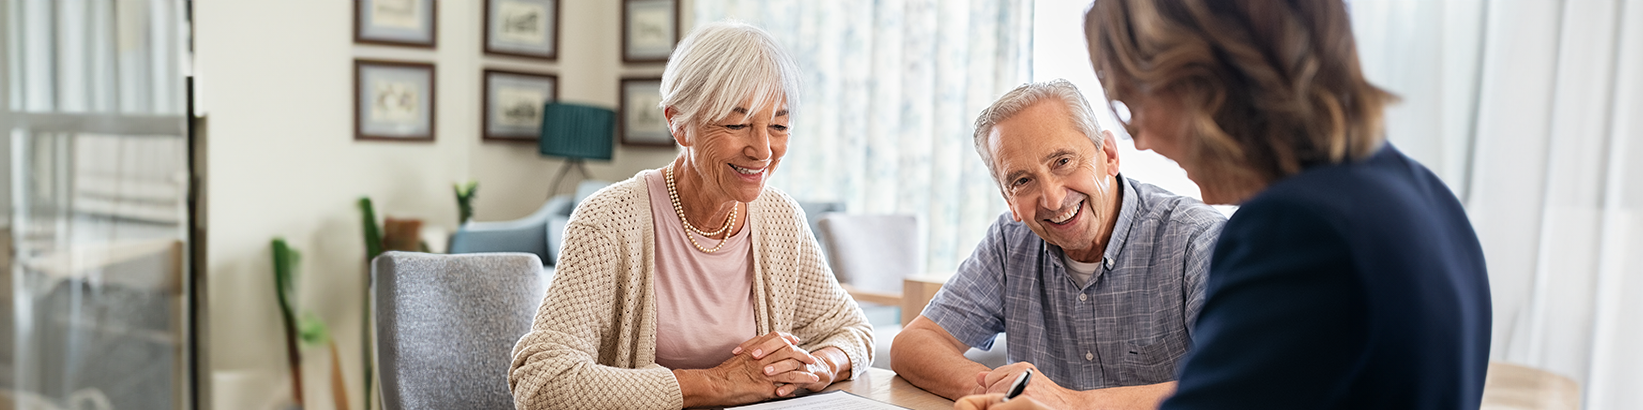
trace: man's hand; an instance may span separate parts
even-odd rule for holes
[[[976,386],[973,394],[1003,393],[1007,391],[1017,376],[1026,370],[1033,369],[1035,374],[1020,397],[1030,397],[1050,408],[1067,409],[1095,406],[1114,409],[1157,409],[1163,400],[1173,394],[1176,382],[1167,382],[1148,385],[1115,387],[1084,391],[1076,391],[1061,387],[1030,363],[1018,362],[997,368],[990,372],[979,372],[976,377]]]
[[[1052,410],[1030,397],[1020,396],[1007,402],[1003,401],[1004,394],[987,394],[983,395],[972,395],[964,397],[955,402],[954,410]]]
[[[971,394],[1002,394],[1008,391],[1017,377],[1022,373],[1029,369],[1033,370],[1036,374],[1029,382],[1020,397],[1029,397],[1055,408],[1070,408],[1069,403],[1075,403],[1079,400],[1072,400],[1080,393],[1062,387],[1057,384],[1029,362],[1017,362],[997,368],[989,372],[979,372],[976,377],[977,385]]]

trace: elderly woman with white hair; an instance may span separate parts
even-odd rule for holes
[[[799,207],[790,197],[765,185],[786,151],[790,123],[798,105],[798,67],[767,32],[747,24],[722,22],[697,28],[678,45],[663,74],[660,107],[682,152],[667,167],[642,171],[589,197],[577,207],[566,229],[557,273],[529,332],[515,346],[509,381],[518,408],[670,408],[737,405],[792,395],[799,389],[817,390],[850,377],[871,362],[872,336],[864,314],[831,275]]]

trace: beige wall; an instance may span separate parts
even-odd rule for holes
[[[195,52],[197,113],[203,114],[206,156],[207,280],[207,404],[220,409],[260,409],[289,394],[278,308],[273,294],[269,240],[281,236],[302,252],[300,301],[328,324],[338,344],[352,409],[362,405],[360,355],[361,297],[366,276],[360,218],[354,200],[367,195],[375,201],[379,215],[422,218],[427,225],[454,230],[456,212],[451,183],[476,178],[480,183],[475,219],[502,220],[524,216],[541,205],[560,161],[538,157],[532,146],[479,142],[480,74],[485,67],[559,74],[560,99],[615,107],[618,79],[623,75],[660,74],[661,65],[623,67],[619,53],[620,1],[566,0],[562,8],[560,61],[551,63],[484,56],[480,48],[482,8],[479,0],[441,0],[438,18],[438,46],[435,50],[357,45],[352,42],[352,1],[302,0],[298,1],[195,1]],[[435,63],[437,76],[436,141],[431,143],[361,142],[353,141],[352,80],[354,58],[388,59]],[[595,178],[618,181],[643,168],[660,166],[675,154],[671,149],[625,149],[618,146],[613,162],[588,164]],[[328,371],[331,357],[322,348],[305,351],[306,408],[331,409]]]

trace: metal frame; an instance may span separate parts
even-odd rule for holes
[[[10,24],[11,18],[27,5],[17,0],[0,0],[0,59],[0,107],[0,142],[12,147],[9,159],[12,211],[3,217],[11,227],[12,247],[23,246],[24,231],[21,225],[32,211],[23,203],[26,184],[17,183],[30,167],[31,147],[40,144],[62,145],[54,150],[63,153],[71,152],[74,139],[66,136],[81,134],[112,134],[130,138],[186,138],[189,180],[186,196],[188,219],[178,226],[188,244],[176,262],[183,275],[174,326],[178,341],[173,395],[175,408],[199,408],[204,405],[201,367],[204,348],[201,337],[204,301],[196,289],[203,289],[204,279],[197,264],[198,250],[203,249],[196,214],[200,199],[195,130],[189,116],[193,113],[193,93],[191,80],[193,12],[191,0],[154,0],[152,4],[145,2],[133,7],[162,7],[170,14],[162,27],[149,27],[149,31],[161,31],[153,46],[166,51],[157,62],[152,55],[146,63],[150,69],[173,68],[180,76],[156,84],[171,90],[177,109],[186,110],[174,115],[125,115],[114,113],[29,112],[26,92],[14,76],[27,71],[11,67],[25,58],[20,54],[27,48],[13,43],[24,35],[22,26]],[[56,48],[62,3],[44,2],[51,20],[49,53],[55,56],[63,51]],[[53,97],[48,107],[56,111],[62,103],[56,70],[49,71]],[[13,258],[11,266],[0,267],[11,271],[15,289],[23,279],[17,259]],[[89,7],[110,7],[107,24],[116,24],[120,2]],[[65,172],[71,165],[72,157],[54,159],[54,172]],[[14,350],[17,372],[24,370],[22,350]],[[88,63],[94,60],[95,46],[85,48]],[[155,82],[154,72],[138,81]],[[88,26],[89,35],[96,35],[96,30]],[[117,99],[111,109],[119,111]],[[118,87],[117,73],[113,86]]]
[[[7,59],[0,63],[0,113],[9,113],[11,109],[13,91],[10,85],[11,77],[10,61],[13,60],[10,44],[11,38],[11,31],[18,28],[14,25],[9,24],[11,9],[15,3],[11,0],[0,0],[0,58]],[[4,129],[4,124],[0,122],[0,129]]]

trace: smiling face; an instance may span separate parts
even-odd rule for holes
[[[698,126],[683,125],[687,130],[675,133],[675,139],[685,150],[686,166],[681,179],[688,178],[691,192],[680,191],[681,199],[692,198],[701,205],[711,209],[729,201],[750,202],[756,200],[787,149],[789,116],[785,104],[768,104],[762,107],[748,107],[744,102],[722,120]],[[675,118],[674,111],[670,110],[666,113],[672,127]]]
[[[1109,134],[1102,146],[1097,146],[1073,125],[1069,109],[1058,100],[1049,99],[1032,104],[1015,115],[996,123],[988,135],[987,145],[993,154],[996,176],[1015,220],[1023,222],[1042,239],[1060,247],[1075,260],[1090,262],[1098,259],[1110,232],[1116,209],[1116,177],[1119,164],[1115,146]]]

